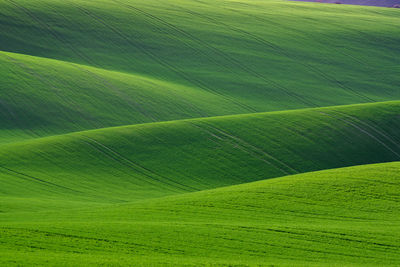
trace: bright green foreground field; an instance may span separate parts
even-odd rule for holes
[[[85,265],[100,264],[123,265],[131,264],[138,265],[246,265],[333,265],[341,266],[358,265],[398,266],[400,262],[400,199],[398,193],[400,182],[400,162],[374,165],[369,165],[290,176],[212,190],[126,204],[105,205],[99,208],[97,204],[86,203],[81,209],[57,210],[47,206],[37,211],[20,213],[13,211],[0,213],[2,224],[0,239],[0,264],[49,265]]]
[[[399,163],[363,166],[273,179],[208,191],[201,190],[309,171],[376,162],[396,161],[400,159],[399,132],[400,116],[400,101],[371,104],[221,117],[119,127],[38,139],[2,146],[0,150],[1,167],[0,180],[1,259],[4,264],[54,264],[58,265],[93,264],[233,264],[323,264],[399,264],[400,241],[398,237],[400,216],[398,198],[400,167]]]

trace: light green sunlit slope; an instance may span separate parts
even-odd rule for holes
[[[97,207],[89,203],[78,210],[62,210],[52,211],[44,207],[42,211],[19,214],[12,211],[0,213],[2,223],[0,239],[0,264],[47,265],[144,265],[183,265],[187,266],[212,265],[262,265],[353,266],[398,266],[400,249],[400,200],[398,195],[400,184],[400,162],[368,165],[290,176],[224,188],[144,201],[131,204]]]
[[[243,112],[247,110],[222,96],[193,88],[142,76],[127,74],[99,69],[71,63],[10,53],[0,52],[0,143],[16,141],[26,138],[32,138],[83,130],[155,121],[171,120],[192,117],[203,117]]]
[[[44,136],[88,129],[155,121],[312,107],[380,101],[396,100],[400,98],[400,71],[398,63],[400,58],[400,13],[394,9],[337,5],[319,5],[286,1],[243,1],[135,0],[98,0],[94,1],[76,0],[0,0],[0,50],[14,53],[0,52],[0,132],[1,142],[16,141],[26,137]],[[43,58],[52,58],[58,61],[50,61]],[[75,65],[66,62],[80,63]]]
[[[400,160],[400,101],[315,109],[243,115],[146,124],[82,132],[27,141],[2,146],[0,150],[0,170],[1,196],[12,199],[19,198],[34,199],[38,197],[52,199],[60,199],[82,201],[113,202],[128,201],[206,189],[298,173],[347,166]],[[29,209],[36,207],[33,201]]]

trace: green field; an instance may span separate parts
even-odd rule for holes
[[[400,174],[400,162],[346,168],[296,175],[187,194],[139,201],[134,203],[108,204],[86,202],[79,208],[72,209],[77,203],[70,204],[70,208],[57,209],[51,205],[56,199],[40,203],[41,207],[34,211],[14,209],[2,215],[4,219],[0,237],[1,243],[1,264],[42,265],[80,265],[93,264],[122,265],[133,264],[156,265],[254,265],[258,264],[297,265],[353,265],[366,266],[370,265],[395,266],[399,265],[400,242],[398,236],[399,231],[400,201],[398,193]],[[38,203],[34,201],[21,202],[9,200],[15,204]]]
[[[400,99],[400,68],[398,62],[400,55],[398,27],[400,18],[398,10],[366,7],[336,6],[323,7],[319,5],[280,1],[182,1],[102,0],[90,1],[76,0],[70,1],[48,0],[44,1],[2,0],[0,4],[0,21],[2,28],[0,38],[1,102],[2,142],[19,140],[32,136],[45,136],[83,130],[148,122],[315,107],[395,100]]]
[[[400,266],[400,261],[400,9],[295,2],[276,0],[0,0],[0,266],[358,266]]]

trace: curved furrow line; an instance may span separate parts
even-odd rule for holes
[[[131,241],[124,241],[104,238],[100,238],[88,236],[80,235],[69,234],[51,231],[46,231],[35,229],[26,228],[6,227],[2,227],[2,229],[15,230],[21,231],[22,230],[28,232],[34,233],[43,234],[46,236],[54,236],[60,238],[66,238],[69,240],[73,239],[80,240],[92,240],[97,242],[104,243],[105,247],[111,243],[115,246],[116,245],[127,245],[135,252],[137,252],[137,247],[153,250],[163,249],[161,247],[155,248],[151,245],[142,244]],[[164,248],[165,252],[166,252],[170,251],[166,248]],[[63,245],[66,246],[66,244]]]
[[[226,138],[233,140],[238,144],[245,148],[245,149],[249,149],[254,153],[264,156],[275,162],[274,166],[286,174],[294,174],[299,173],[299,172],[285,163],[281,161],[275,157],[264,151],[260,148],[256,147],[249,143],[245,141],[239,137],[220,129],[206,122],[202,122],[201,124],[211,129],[220,134],[221,134]],[[290,172],[281,169],[282,166],[290,171]],[[275,164],[277,164],[281,166],[281,167],[276,166]]]
[[[92,123],[96,121],[93,116],[89,113],[82,110],[82,106],[78,105],[72,98],[60,94],[64,91],[57,87],[48,79],[44,77],[33,68],[30,67],[10,55],[4,54],[4,56],[17,66],[23,70],[32,77],[37,80],[51,88],[57,98],[62,102],[68,103],[73,106],[75,111],[79,112],[81,117],[85,119],[88,122]],[[93,127],[97,128],[103,128],[104,125],[99,124]],[[73,124],[76,122],[68,116],[68,120]]]
[[[86,62],[93,66],[97,66],[88,56],[81,52],[76,48],[69,41],[62,37],[55,31],[51,28],[51,26],[46,23],[36,16],[26,8],[22,6],[17,4],[14,0],[6,0],[17,8],[19,9],[43,27],[44,29],[48,31],[48,33],[61,43],[66,44],[75,55],[82,59]]]
[[[126,101],[128,105],[137,111],[144,116],[150,118],[153,122],[158,120],[151,114],[141,107],[141,105],[135,101],[125,93],[112,84],[110,81],[99,75],[91,71],[86,68],[84,68],[78,64],[70,64],[81,71],[89,74],[104,85],[106,88],[110,89],[110,92],[115,92],[119,96]],[[100,22],[104,26],[110,29],[110,26],[105,23],[100,17],[96,16],[92,13],[80,6],[76,5],[72,2],[68,2],[83,13],[90,17],[95,21]],[[123,49],[127,54],[131,52],[123,47]],[[62,14],[59,15],[62,16]]]
[[[176,181],[168,177],[158,174],[151,170],[145,167],[141,166],[141,165],[130,160],[114,150],[107,146],[95,140],[94,139],[84,135],[81,135],[85,138],[96,144],[104,149],[108,151],[113,155],[116,160],[120,159],[125,162],[130,166],[134,168],[134,170],[140,173],[149,178],[157,181],[161,183],[161,184],[164,183],[169,186],[179,188],[185,191],[196,191],[197,189],[190,186],[179,183]],[[160,178],[155,178],[158,177]]]
[[[189,179],[192,181],[197,181],[199,184],[211,186],[210,188],[211,188],[215,185],[209,182],[211,181],[204,180],[203,177],[199,176],[193,176],[192,173],[189,177],[189,173],[181,176],[186,178],[184,179]],[[197,156],[193,155],[193,151],[189,150],[190,151],[183,150],[185,149],[180,149],[179,153],[185,156],[183,157],[186,158],[194,158],[194,160],[197,160]],[[169,144],[170,143],[165,142],[165,140],[160,137],[156,135],[151,135],[151,137],[163,144],[165,147],[173,149],[173,145]],[[233,178],[234,177],[236,179],[231,179],[239,183],[243,182],[243,178],[244,177],[233,174],[229,177]],[[177,174],[181,174],[183,173],[176,169],[174,170]],[[195,127],[201,129],[201,128],[194,124],[189,122],[189,124],[190,124]],[[214,140],[210,139],[209,140],[217,144],[221,144],[220,143]]]
[[[168,36],[168,38],[170,38],[180,42],[181,43],[188,49],[192,50],[193,52],[201,54],[204,56],[213,63],[227,70],[234,72],[234,70],[230,69],[225,65],[220,62],[213,57],[207,54],[205,51],[197,49],[181,39],[177,38],[173,35],[172,36]],[[104,21],[101,17],[98,16],[86,9],[81,6],[74,6],[82,12],[96,21],[102,24],[106,27],[110,29],[111,29],[112,26]],[[154,27],[158,29],[157,30],[163,31],[167,34],[169,32],[165,32],[165,29],[160,27],[155,24],[150,24]],[[128,52],[130,51],[125,51]],[[238,74],[240,73],[235,73]]]
[[[255,112],[257,111],[243,103],[238,102],[234,99],[211,88],[202,81],[193,77],[192,77],[169,62],[162,59],[148,50],[143,48],[139,44],[135,43],[132,39],[126,36],[120,31],[114,27],[102,21],[101,19],[97,18],[98,22],[102,24],[107,27],[123,39],[131,45],[137,48],[137,49],[157,63],[161,65],[165,68],[171,71],[180,77],[196,87],[200,88],[210,93],[221,97],[232,103],[233,103],[242,108],[251,112]],[[131,10],[138,11],[137,9],[125,3],[121,3],[117,1],[113,0],[112,1]],[[92,14],[93,18],[97,17]]]
[[[17,171],[14,170],[0,165],[0,169],[1,168],[9,172],[13,175],[25,180],[38,182],[47,186],[60,188],[63,189],[77,193],[83,193],[83,192],[73,189],[60,185],[47,181],[43,179]]]
[[[30,129],[24,126],[26,125],[21,124],[21,121],[15,113],[11,108],[9,108],[8,104],[3,101],[5,100],[0,99],[0,107],[2,106],[7,113],[7,114],[11,115],[8,117],[13,119],[12,121],[18,129],[20,129],[29,136],[40,137],[38,134],[31,129]],[[2,55],[8,58],[6,54],[2,53],[0,53]]]
[[[398,58],[399,54],[395,52],[397,50],[393,50],[393,47],[389,47],[385,44],[392,43],[395,41],[397,42],[399,40],[394,40],[390,38],[386,37],[380,38],[376,36],[378,35],[372,35],[365,31],[355,29],[350,27],[345,24],[338,24],[331,20],[332,21],[329,21],[330,25],[335,26],[343,30],[347,30],[348,32],[352,34],[352,38],[356,38],[354,37],[358,35],[365,37],[361,40],[363,41],[368,40],[375,40],[377,44],[378,43],[383,47],[387,48],[385,52],[387,53],[391,53],[393,58]],[[311,18],[305,17],[302,19],[311,20]]]
[[[98,146],[92,143],[85,140],[83,140],[84,143],[88,145],[96,151],[101,153],[103,155],[120,165],[127,167],[132,170],[132,169],[136,172],[142,174],[135,169],[132,168],[132,166],[126,164],[114,155],[109,152],[107,154],[107,150],[102,149]],[[131,173],[118,169],[118,170],[123,172],[135,179],[133,180],[128,180],[130,183],[137,186],[138,184],[133,182],[136,180],[140,180],[140,182],[143,182],[153,186],[160,186],[160,183],[154,183],[156,182],[150,183],[155,180],[151,179],[141,179],[141,175],[136,176]]]
[[[146,117],[150,118],[153,122],[157,122],[158,121],[154,116],[154,115],[149,112],[144,108],[143,108],[141,104],[135,101],[128,95],[117,87],[118,86],[113,85],[111,81],[91,71],[76,64],[73,64],[73,66],[80,70],[89,74],[104,85],[106,88],[110,90],[110,92],[113,92],[122,99],[124,99],[128,104],[131,107],[137,111],[145,117]],[[181,98],[180,101],[190,107],[198,113],[200,117],[209,117],[209,115],[187,100]],[[142,123],[148,123],[148,121],[144,122]]]
[[[353,122],[352,122],[341,117],[336,116],[322,111],[317,111],[320,113],[337,119],[344,122],[349,125],[363,133],[376,141],[383,146],[389,151],[391,152],[399,158],[400,161],[400,154],[395,151],[389,146],[377,137],[371,132],[361,127]]]
[[[334,77],[328,74],[309,64],[305,63],[300,59],[296,58],[298,56],[291,54],[283,48],[272,43],[259,36],[249,32],[216,20],[208,16],[191,11],[187,11],[200,17],[207,18],[210,22],[214,22],[217,25],[221,25],[229,29],[249,36],[260,43],[265,45],[271,48],[276,52],[289,59],[295,63],[303,66],[315,73],[318,74],[326,80],[333,83],[337,85],[343,89],[353,94],[370,102],[376,101],[362,94],[338,80]]]
[[[124,99],[127,104],[136,111],[143,115],[144,116],[149,118],[154,122],[158,121],[157,120],[154,116],[141,107],[139,103],[135,101],[129,96],[124,92],[117,87],[112,84],[109,80],[91,71],[76,64],[72,64],[72,66],[79,70],[88,74],[94,78],[102,84],[106,88],[111,92],[115,93],[119,98]]]
[[[257,241],[253,238],[249,238],[246,242],[252,243],[258,245],[274,247],[283,249],[288,250],[294,250],[312,252],[312,253],[327,254],[353,257],[356,255],[352,254],[339,252],[328,251],[320,249],[313,249],[309,247],[293,242],[289,243],[281,244],[270,242],[261,241]],[[269,233],[280,234],[291,240],[297,240],[301,242],[314,242],[318,244],[322,244],[322,241],[315,240],[308,238],[307,239],[308,235],[299,233],[270,228],[263,228],[263,231],[244,231],[250,234],[267,234]],[[241,243],[245,242],[243,239],[228,237],[222,235],[220,236],[215,236],[214,239],[222,239],[228,241],[235,241]],[[233,232],[243,232],[239,225],[238,227],[235,226],[223,225],[223,227],[232,231]],[[257,254],[264,255],[266,251],[259,249],[258,250],[252,249],[247,249],[247,251]],[[368,255],[360,254],[356,256],[362,256],[363,258],[374,259],[374,257]],[[225,247],[229,249],[235,248],[232,246]],[[344,247],[349,245],[338,245]]]
[[[294,229],[286,227],[283,227],[283,229],[277,228],[256,227],[238,226],[233,226],[231,230],[238,230],[234,228],[238,228],[247,232],[247,231],[251,233],[253,229],[260,233],[276,232],[277,233],[286,234],[292,236],[297,236],[297,239],[305,241],[308,241],[320,243],[322,241],[317,238],[327,238],[333,241],[340,240],[350,242],[354,245],[360,245],[359,248],[364,248],[363,244],[378,245],[378,247],[373,250],[378,250],[385,251],[388,249],[393,250],[390,252],[397,253],[399,246],[388,244],[373,242],[366,240],[360,240],[360,238],[364,238],[362,236],[348,235],[333,232],[323,231],[318,231],[306,229],[302,229],[299,231],[294,231]],[[335,245],[342,247],[348,247],[348,244],[344,244],[336,243]],[[351,236],[359,239],[346,238],[340,236]],[[334,235],[334,236],[327,235],[328,233]],[[310,235],[312,232],[314,235]],[[321,233],[315,235],[315,233]]]
[[[382,131],[378,128],[367,122],[359,119],[354,116],[352,116],[343,112],[337,111],[333,111],[333,112],[341,115],[351,120],[355,123],[357,123],[361,124],[366,127],[370,129],[400,149],[400,144],[399,142],[394,140],[393,138]]]
[[[189,38],[198,43],[199,43],[199,39],[190,34],[175,26],[163,20],[158,17],[153,15],[138,8],[124,3],[121,3],[116,0],[111,0],[114,2],[122,5],[129,9],[133,10],[143,15],[148,18],[150,18],[150,20],[157,21],[171,29]],[[241,107],[249,111],[253,112],[257,112],[258,111],[249,106],[243,103],[237,101],[231,97],[216,90],[210,89],[204,82],[197,79],[191,78],[197,81],[202,87],[200,88],[213,92],[218,95],[219,95]],[[204,45],[204,42],[200,41],[201,42],[200,44]],[[218,50],[213,50],[216,51]]]
[[[205,47],[213,51],[223,58],[251,75],[260,79],[266,83],[269,84],[285,93],[287,95],[298,100],[307,106],[317,107],[319,106],[313,103],[301,96],[291,91],[274,81],[268,79],[259,73],[248,67],[233,57],[230,56],[226,53],[219,49],[208,44],[200,39],[178,27],[158,17],[151,14],[140,9],[135,7],[130,7],[154,20],[156,20],[179,33],[180,33],[196,42]],[[203,16],[190,10],[185,9],[180,6],[174,6],[190,14],[194,14],[199,16]],[[175,5],[170,4],[171,7]],[[112,0],[115,2],[117,0]]]
[[[249,148],[249,147],[239,143],[239,141],[235,139],[235,138],[231,136],[218,131],[217,132],[223,135],[219,136],[211,131],[202,127],[195,125],[197,127],[211,136],[221,141],[229,140],[233,143],[230,144],[233,148],[238,149],[247,154],[248,154],[253,157],[266,163],[272,167],[278,170],[284,175],[289,175],[290,173],[280,167],[276,165],[276,162],[274,163],[265,159],[258,153],[250,149]],[[275,160],[269,155],[266,157],[270,160],[274,161]],[[217,129],[211,127],[209,125],[205,126],[208,127],[214,130],[216,130]],[[194,125],[193,122],[192,125]]]
[[[319,31],[317,35],[313,35],[312,32],[308,31],[301,30],[301,28],[294,28],[283,24],[279,24],[272,20],[252,14],[247,13],[242,10],[238,10],[229,8],[224,8],[241,15],[243,15],[261,22],[267,25],[273,25],[277,27],[284,28],[293,32],[294,33],[300,33],[304,36],[323,46],[328,45],[321,41],[321,36],[328,36],[323,32]],[[350,58],[355,62],[361,67],[369,68],[369,70],[380,71],[376,67],[359,58],[357,58],[353,55],[345,52],[332,45],[329,49],[332,49],[338,53],[343,55],[348,58]],[[296,19],[304,19],[300,17]],[[327,64],[330,62],[326,62]]]
[[[299,130],[297,130],[295,129],[297,128],[288,126],[287,128],[286,126],[286,130],[303,139],[305,144],[305,142],[307,142],[311,144],[316,145],[316,144],[315,140],[312,139],[304,133]],[[317,169],[318,164],[316,159],[308,159],[309,162],[313,162],[312,163],[316,168]],[[290,147],[289,147],[287,149],[294,154],[296,154],[296,152]],[[322,139],[321,141],[323,141]]]
[[[162,185],[166,188],[177,193],[182,192],[177,190],[177,186],[170,183],[166,180],[156,178],[154,174],[144,169],[139,165],[121,156],[115,152],[104,145],[98,142],[93,139],[86,136],[82,136],[89,140],[84,142],[103,154],[122,165],[127,167],[134,171],[134,172],[140,174],[137,176],[133,176],[131,173],[130,176],[136,179],[141,176],[142,175],[148,178],[147,180],[140,178],[140,181],[144,182],[156,187]]]
[[[229,56],[230,55],[225,54],[225,57],[228,57],[231,62],[248,73],[254,76],[280,90],[289,96],[296,99],[310,107],[319,107],[309,100],[303,97],[303,96],[291,91],[287,88],[272,80],[266,77],[258,72],[247,66],[246,66],[234,58]],[[218,21],[203,14],[198,13],[191,10],[186,9],[180,6],[174,6],[190,14],[197,16],[206,20],[212,22],[216,25],[222,25],[231,30],[240,33],[248,35],[253,36],[253,34],[231,26],[227,24]],[[271,48],[275,50],[273,45],[267,45]]]

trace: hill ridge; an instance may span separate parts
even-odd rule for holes
[[[52,134],[154,121],[304,108],[315,106],[330,106],[375,101],[379,102],[399,99],[396,59],[399,55],[396,25],[398,18],[392,10],[376,11],[363,9],[356,12],[350,7],[337,7],[305,6],[298,3],[277,1],[260,1],[243,4],[233,1],[226,3],[180,1],[174,2],[130,0],[122,5],[110,0],[99,0],[95,4],[89,1],[40,0],[36,1],[13,0],[0,2],[0,22],[4,29],[1,33],[0,50],[40,57],[23,60],[32,70],[18,69],[0,58],[2,99],[0,109],[0,119],[6,124],[0,133],[0,142],[7,138],[12,141]],[[94,75],[44,60],[46,58],[95,67]],[[28,75],[33,71],[47,78],[47,84]],[[10,112],[24,119],[17,124],[9,119]],[[55,97],[50,91],[58,91],[69,103]],[[80,54],[97,64],[85,63]],[[144,82],[142,78],[152,78]]]
[[[35,188],[38,192],[24,192],[28,195],[44,194],[50,196],[57,192],[63,196],[74,195],[79,199],[111,198],[115,200],[114,192],[119,192],[119,201],[124,201],[200,190],[299,173],[332,168],[400,160],[400,137],[397,128],[399,124],[400,101],[364,104],[336,107],[217,117],[142,124],[85,131],[24,141],[0,146],[1,176],[5,191],[12,195],[18,183],[16,176]],[[43,183],[35,185],[35,181],[43,181],[62,186],[53,188],[49,193]],[[76,190],[78,184],[80,193],[62,190],[63,187]],[[27,181],[30,176],[33,181]]]

